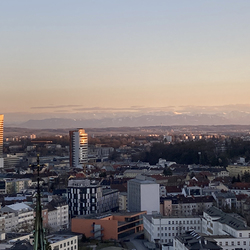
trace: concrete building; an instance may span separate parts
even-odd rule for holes
[[[62,230],[63,229],[67,229],[69,226],[69,207],[66,201],[60,200],[61,199],[56,200],[54,198],[52,201],[48,203],[47,207],[48,211],[48,227],[53,230],[56,231]]]
[[[32,183],[32,180],[28,178],[21,179],[5,178],[6,184],[6,193],[8,194],[19,193],[26,189],[30,187]]]
[[[230,192],[222,192],[218,191],[216,192],[215,192],[211,195],[214,197],[217,207],[219,208],[236,209],[237,199],[234,193]]]
[[[73,167],[82,166],[88,162],[88,134],[86,134],[84,129],[77,129],[79,130],[69,131],[70,143],[70,166]]]
[[[161,202],[160,209],[162,215],[165,216],[171,215],[178,216],[190,216],[194,215],[203,214],[203,211],[213,206],[214,204],[214,199],[212,196],[192,197],[185,197],[181,195],[177,196],[172,196],[164,198],[161,198]]]
[[[78,236],[66,235],[51,235],[46,237],[51,246],[51,250],[59,250],[57,249],[64,250],[77,250],[78,248]]]
[[[15,230],[16,231],[28,231],[32,226],[34,222],[34,213],[33,209],[24,203],[18,203],[11,205],[7,205],[4,207],[0,209],[1,214],[5,214],[10,213],[8,214],[14,213],[17,218],[17,224],[14,229],[13,227],[11,228]],[[15,218],[13,216],[11,219],[10,217],[12,224],[15,220]],[[7,222],[7,217],[6,219],[6,224]]]
[[[119,211],[127,211],[127,193],[125,192],[120,192],[119,195]]]
[[[166,217],[158,215],[144,215],[143,219],[144,231],[144,235],[147,240],[151,242],[165,244],[171,242],[173,242],[174,237],[175,237],[184,233],[189,230],[194,230],[197,232],[201,232],[202,226],[201,222],[201,218],[198,216],[192,216],[188,217],[182,216],[172,216]]]
[[[250,243],[250,229],[243,218],[236,214],[232,214],[226,213],[219,209],[215,207],[211,207],[206,211],[204,212],[202,220],[202,233],[212,236],[214,240],[218,242],[218,245],[225,249],[231,250],[238,249],[249,249]]]
[[[218,246],[217,242],[210,238],[205,236],[202,236],[193,231],[188,231],[178,236],[174,239],[173,248],[175,250],[195,250],[199,249],[214,250],[219,250],[223,249],[222,247]]]
[[[16,167],[16,166],[20,165],[21,161],[22,161],[22,157],[18,154],[7,154],[5,158],[4,159],[4,166],[7,167]]]
[[[100,185],[91,185],[90,180],[86,179],[77,179],[79,180],[73,179],[75,180],[69,180],[68,187],[68,195],[69,213],[71,216],[84,215],[96,213],[102,213],[108,211],[117,211],[119,208],[119,194],[118,190],[111,190],[113,189],[103,190]]]
[[[161,212],[160,211],[160,196],[159,192],[160,188],[160,185],[156,183],[155,179],[148,177],[140,175],[134,179],[130,180],[127,182],[128,190],[128,209],[130,212],[147,211],[148,214],[157,213]]]
[[[84,234],[88,237],[93,239],[106,240],[113,239],[117,240],[131,234],[137,233],[143,231],[143,215],[145,214],[145,210],[144,212],[134,213],[129,212],[123,213],[117,213],[103,214],[83,216],[72,219],[71,224],[72,224],[71,231],[77,233]]]
[[[4,212],[0,211],[1,217],[4,217],[5,219],[5,231],[6,233],[10,232],[14,232],[16,231],[16,227],[18,224],[18,216],[13,212]]]

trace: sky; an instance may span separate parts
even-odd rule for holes
[[[213,106],[243,104],[249,104],[250,82],[250,34],[249,30],[250,16],[250,0],[197,0],[187,1],[159,0],[155,1],[141,0],[69,1],[61,0],[45,1],[21,0],[0,1],[0,113],[31,113],[40,114],[51,113],[57,116],[61,113],[76,113],[94,110],[131,109],[138,107],[145,108],[149,107],[154,108],[174,106]]]

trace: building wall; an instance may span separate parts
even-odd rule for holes
[[[148,214],[152,214],[154,212],[159,213],[160,211],[160,205],[159,188],[159,184],[155,184],[157,183],[153,184],[142,184],[141,187],[141,207],[140,211],[147,211]]]
[[[53,236],[48,236],[47,238],[50,244],[51,248],[51,250],[78,250],[78,237],[76,236],[70,237],[66,235],[64,236],[55,236],[51,235]],[[61,240],[57,238],[61,237]]]
[[[102,228],[101,232],[103,236],[103,240],[116,239],[117,241],[121,235],[123,237],[132,233],[139,232],[143,230],[143,215],[147,212],[143,211],[143,212],[125,215],[119,214],[121,215],[112,215],[104,217],[105,218],[97,219],[73,218],[71,222],[71,231],[77,233],[85,234],[87,238],[88,237],[94,237],[96,234],[92,231],[98,224]],[[123,223],[118,225],[118,221]]]
[[[117,232],[118,226],[118,221],[114,220],[110,217],[109,218],[100,220],[96,219],[89,219],[73,218],[71,222],[71,231],[77,233],[85,234],[87,238],[88,237],[92,237],[93,236],[93,232],[92,234],[91,231],[93,228],[93,223],[94,223],[101,226],[103,229],[102,233],[103,235],[103,240],[114,239],[118,239],[118,230]]]
[[[144,216],[143,220],[144,228],[144,234],[145,238],[149,240],[151,242],[155,242],[156,239],[160,240],[161,243],[168,243],[173,241],[174,237],[183,233],[186,231],[190,230],[194,230],[197,232],[201,232],[202,227],[201,223],[201,219],[198,217],[157,217],[146,215],[148,216]]]
[[[2,216],[5,217],[5,232],[10,232],[15,231],[16,228],[18,224],[18,216],[15,215],[15,213],[9,213],[5,212],[7,213],[2,213]]]
[[[126,211],[127,209],[127,194],[121,194],[120,192],[119,197],[119,211]]]

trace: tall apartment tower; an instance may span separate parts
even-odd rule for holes
[[[3,131],[4,119],[4,115],[2,114],[0,114],[0,158],[4,157],[3,156]]]
[[[84,129],[81,128],[73,131],[69,131],[70,143],[70,166],[73,167],[77,167],[77,166],[86,164],[88,161],[88,134],[86,134]]]

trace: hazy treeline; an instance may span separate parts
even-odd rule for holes
[[[250,161],[250,142],[241,140],[243,139],[231,139],[224,142],[219,141],[215,139],[213,140],[204,140],[184,142],[173,144],[162,144],[164,143],[153,144],[150,150],[142,152],[143,153],[133,155],[132,160],[136,161],[139,160],[148,162],[151,164],[156,164],[160,157],[169,161],[174,161],[180,164],[198,164],[214,166],[227,166],[231,162],[235,160],[239,157],[246,157],[246,161]]]

